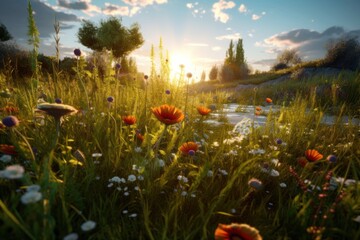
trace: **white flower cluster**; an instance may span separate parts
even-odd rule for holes
[[[237,133],[241,135],[245,135],[245,136],[251,133],[251,130],[254,128],[258,128],[259,126],[259,124],[258,123],[253,121],[252,119],[245,117],[239,122],[235,125],[232,131],[233,133]]]
[[[21,202],[24,204],[36,203],[42,199],[42,193],[38,191],[41,189],[39,185],[31,185],[26,188],[26,192],[21,196]]]
[[[122,186],[122,184],[131,183],[137,181],[135,180],[140,180],[141,182],[144,178],[141,175],[137,177],[135,175],[131,174],[127,177],[127,181],[125,178],[121,178],[117,176],[115,176],[109,179],[108,182],[109,182],[107,186],[109,188],[113,187],[114,185],[118,186],[116,188],[116,190],[121,191],[123,191],[124,196],[129,196],[130,194],[130,190],[128,186]],[[137,186],[135,186],[134,189],[135,191],[139,191],[141,189]]]
[[[219,168],[218,171],[220,175],[227,176],[228,174],[228,172],[226,170],[222,169]]]
[[[6,167],[5,170],[1,170],[0,173],[0,178],[9,179],[19,179],[23,177],[25,171],[23,166],[17,164],[15,165],[11,165]]]
[[[12,158],[12,156],[7,154],[5,154],[0,157],[0,161],[4,163],[8,163],[11,162]]]

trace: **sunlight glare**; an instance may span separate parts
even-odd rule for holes
[[[178,78],[180,74],[181,70],[181,66],[185,67],[184,68],[184,74],[194,71],[194,64],[193,64],[191,56],[187,53],[181,53],[177,52],[173,54],[172,54],[169,60],[170,64],[170,71],[171,79]]]

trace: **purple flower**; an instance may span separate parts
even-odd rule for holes
[[[169,94],[171,93],[170,90],[166,90],[165,92],[167,95],[171,95]]]
[[[121,69],[121,64],[120,63],[116,63],[115,66],[116,69]]]
[[[328,161],[332,163],[335,163],[337,161],[337,157],[334,155],[329,155],[327,158]]]
[[[114,97],[110,96],[108,98],[107,96],[107,100],[110,104],[111,103],[114,101]]]
[[[3,117],[2,122],[3,124],[8,127],[13,127],[19,125],[19,119],[18,121],[17,117],[13,116],[8,116],[4,118]]]
[[[189,150],[188,154],[191,156],[194,156],[195,155],[195,151],[193,150]]]
[[[281,143],[282,145],[282,139],[276,139],[276,143],[280,145]]]
[[[55,101],[55,103],[62,104],[63,102],[61,98],[56,98]]]
[[[75,48],[74,53],[77,57],[80,57],[81,55],[81,50],[80,49],[76,49]]]

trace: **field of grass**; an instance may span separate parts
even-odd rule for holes
[[[0,135],[0,239],[166,239],[216,239],[227,239],[244,238],[245,230],[220,238],[218,224],[239,223],[254,235],[248,239],[288,239],[360,239],[360,157],[359,126],[337,122],[332,125],[321,124],[321,118],[331,101],[340,107],[339,115],[354,115],[354,109],[359,109],[358,97],[348,102],[330,97],[325,104],[314,94],[306,94],[295,82],[293,88],[297,89],[288,100],[272,89],[246,92],[248,97],[254,104],[288,104],[276,115],[269,112],[265,126],[255,128],[253,124],[243,125],[233,131],[234,126],[227,123],[213,125],[204,120],[213,118],[212,113],[199,112],[197,107],[214,105],[221,112],[222,104],[228,102],[228,95],[224,92],[188,94],[187,79],[176,79],[171,83],[162,78],[133,80],[120,83],[114,76],[103,82],[96,75],[84,74],[80,69],[75,79],[60,74],[25,81],[17,86],[10,77],[2,76],[0,105],[2,122]],[[359,77],[357,73],[344,85],[359,86]],[[355,90],[349,87],[349,94],[355,94]],[[59,114],[67,114],[60,118]]]

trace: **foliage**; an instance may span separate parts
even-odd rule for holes
[[[286,69],[289,67],[287,64],[283,63],[279,62],[281,63],[277,63],[273,66],[272,66],[271,70],[273,71],[277,71],[281,70]]]
[[[4,42],[12,39],[12,37],[10,33],[8,31],[5,25],[1,23],[0,24],[0,42]]]
[[[205,82],[206,80],[206,74],[205,70],[203,70],[200,78],[200,82]]]
[[[29,38],[28,39],[28,43],[33,46],[31,62],[32,64],[32,69],[35,75],[36,80],[38,79],[39,69],[37,57],[38,57],[38,51],[40,43],[40,38],[39,36],[40,34],[36,26],[33,10],[31,5],[30,0],[28,0],[28,9],[27,7],[28,13],[28,30],[27,34]]]
[[[221,67],[220,76],[220,81],[223,82],[229,82],[234,80],[234,73],[233,69],[230,65],[226,64],[225,64]]]
[[[330,67],[345,69],[356,70],[360,68],[360,45],[358,40],[354,38],[349,38],[347,39],[342,39],[329,43],[327,48],[327,52],[326,56],[324,60],[324,65]]]
[[[278,64],[276,65],[283,64],[282,66],[292,66],[298,64],[302,62],[300,57],[296,49],[289,49],[285,50],[277,56]],[[275,69],[275,66],[274,67]]]
[[[217,79],[218,77],[218,67],[215,65],[213,65],[209,73],[209,80],[212,81]]]
[[[111,17],[106,20],[102,20],[99,27],[95,26],[92,22],[88,21],[83,21],[81,26],[78,32],[78,36],[80,43],[89,48],[95,51],[99,51],[104,48],[112,52],[115,58],[120,58],[127,55],[134,50],[138,48],[142,45],[144,41],[138,24],[134,24],[127,28],[123,26],[120,19],[113,17]]]
[[[245,58],[242,39],[238,39],[238,41],[235,48],[232,39],[230,42],[229,47],[226,53],[226,56],[223,67],[225,67],[226,75],[228,77],[233,77],[230,79],[225,80],[227,81],[231,81],[237,79],[241,79],[245,78],[248,74],[249,73],[249,69],[246,63]],[[232,73],[229,72],[232,71]]]

